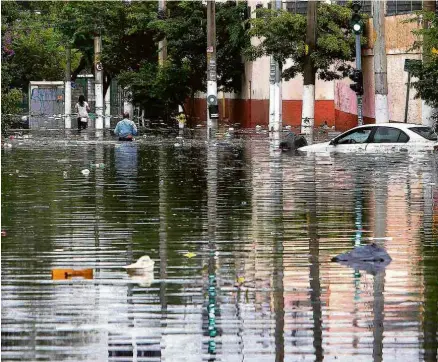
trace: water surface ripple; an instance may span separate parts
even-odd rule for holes
[[[216,142],[149,137],[123,145],[109,140],[31,139],[14,142],[12,147],[2,150],[2,225],[1,256],[2,360],[7,361],[318,361],[437,361],[438,239],[438,157],[433,155],[369,155],[293,156],[274,152],[267,137],[250,137]],[[393,260],[384,270],[361,270],[330,261],[336,255],[373,242],[385,248]],[[122,267],[147,254],[155,261],[153,272],[132,276]],[[73,269],[78,275],[71,277],[52,277],[52,270]],[[85,277],[85,269],[91,269],[92,276]],[[90,169],[88,177],[80,171]]]

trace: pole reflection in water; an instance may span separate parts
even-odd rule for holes
[[[208,279],[207,292],[208,296],[207,305],[208,331],[207,330],[208,340],[208,354],[210,354],[210,361],[216,360],[215,356],[217,351],[217,344],[216,339],[218,332],[216,318],[218,314],[217,295],[216,260],[216,229],[217,207],[217,192],[218,170],[218,158],[216,142],[210,141],[207,146],[207,181],[208,233]]]
[[[275,362],[283,362],[285,350],[284,341],[285,312],[284,309],[284,273],[283,258],[284,254],[283,241],[284,236],[283,213],[283,170],[281,154],[274,150],[278,150],[280,139],[278,132],[274,132],[273,137],[276,133],[278,136],[271,140],[270,172],[271,198],[270,202],[271,206],[271,216],[273,223],[272,229],[274,249],[273,257],[274,257],[273,290],[275,321]]]
[[[438,191],[435,186],[438,182],[437,162],[432,162],[431,172],[424,171],[422,183],[423,191],[423,234],[421,238],[421,243],[424,256],[422,262],[422,270],[424,282],[424,305],[422,309],[422,320],[423,338],[424,362],[437,362],[438,357],[436,345],[438,337],[438,264],[435,257],[437,248],[437,242],[432,242],[434,231],[434,215],[438,219]],[[432,176],[435,175],[435,180]]]
[[[160,222],[159,231],[159,246],[160,268],[160,293],[161,315],[161,327],[163,331],[162,334],[165,335],[165,332],[167,324],[167,290],[166,286],[168,257],[167,250],[167,185],[168,181],[167,172],[167,150],[162,144],[159,149],[159,183],[158,187],[159,193],[159,218]],[[163,335],[161,341],[165,338]]]
[[[309,280],[310,278],[310,299],[312,308],[313,320],[313,344],[315,352],[315,361],[322,361],[324,358],[324,353],[322,345],[322,316],[321,293],[320,271],[319,252],[319,239],[318,230],[317,207],[316,172],[316,162],[314,162],[313,171],[313,177],[312,182],[308,182],[310,195],[307,206],[308,212],[308,221],[307,225],[308,229],[310,261]]]
[[[373,362],[381,362],[383,359],[383,346],[384,324],[384,297],[385,269],[377,272],[374,277],[373,288]],[[379,177],[376,177],[374,183],[376,186],[374,196],[375,207],[374,224],[374,235],[379,246],[384,247],[384,241],[386,236],[387,222],[387,213],[388,185],[387,174],[383,174]]]

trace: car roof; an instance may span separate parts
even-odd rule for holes
[[[408,123],[396,123],[386,122],[388,123],[371,124],[367,124],[360,127],[380,127],[382,126],[387,127],[391,127],[395,128],[404,129],[414,127],[428,127],[428,126],[420,124]]]

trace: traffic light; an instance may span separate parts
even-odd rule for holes
[[[355,91],[357,95],[363,95],[363,74],[361,70],[354,69],[352,73],[349,76],[349,78],[356,84],[351,84],[350,87],[353,91]]]
[[[357,34],[362,34],[363,30],[363,22],[361,14],[360,16],[361,2],[359,1],[353,1],[352,8],[353,12],[350,23],[354,33]]]
[[[210,104],[209,103],[208,108],[210,119],[218,119],[219,117],[219,108],[217,104]]]

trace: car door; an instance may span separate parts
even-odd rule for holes
[[[366,148],[374,127],[359,127],[351,130],[339,136],[332,141],[331,144],[333,152],[338,153],[360,153],[365,152]]]
[[[409,136],[402,130],[398,128],[385,126],[379,126],[373,134],[366,148],[366,152],[375,153],[398,152],[403,151],[407,151],[409,148]]]

